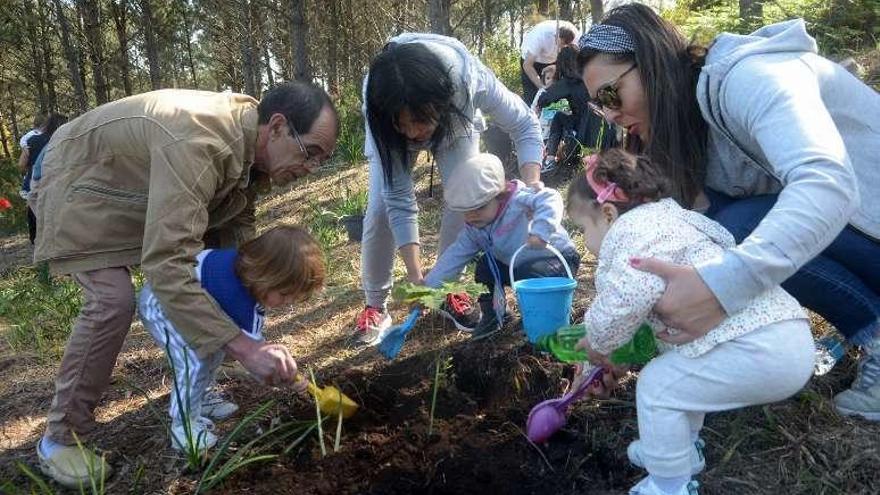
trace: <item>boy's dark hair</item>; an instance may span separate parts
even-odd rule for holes
[[[401,111],[407,108],[416,122],[436,122],[437,127],[431,139],[433,152],[446,139],[452,136],[456,123],[469,129],[470,120],[463,111],[470,104],[467,88],[460,88],[464,98],[462,107],[456,106],[456,83],[451,74],[451,69],[438,56],[422,43],[415,42],[401,44],[392,42],[374,58],[369,69],[366,93],[366,117],[382,166],[385,178],[390,186],[392,179],[393,158],[398,158],[405,171],[412,167],[407,158],[407,138],[396,129],[395,124]]]
[[[566,44],[570,44],[574,42],[575,32],[570,28],[565,26],[561,26],[558,30],[558,37]]]
[[[64,124],[68,121],[68,117],[66,115],[52,112],[47,117],[43,126],[44,133],[47,137],[51,137],[60,126]]]
[[[613,148],[599,153],[593,174],[594,180],[600,183],[607,183],[614,182],[620,190],[624,192],[630,200],[626,202],[614,201],[606,201],[615,205],[621,214],[645,203],[656,201],[665,197],[669,196],[669,181],[659,168],[646,156],[633,154],[618,148]],[[574,199],[587,203],[596,202],[597,194],[590,185],[585,172],[578,174],[569,186],[566,203],[570,208],[574,203]]]
[[[306,230],[298,226],[282,224],[272,228],[240,246],[235,266],[235,271],[242,283],[258,301],[263,301],[269,292],[277,290],[296,296],[296,300],[304,300],[323,286],[325,275],[324,257],[320,246]]]
[[[554,80],[559,80],[568,78],[580,80],[581,78],[578,68],[577,62],[578,56],[578,51],[577,47],[573,45],[562,47],[557,56],[556,65],[556,71],[554,75]]]
[[[705,179],[705,160],[708,135],[708,126],[702,116],[696,96],[696,87],[699,74],[705,60],[706,51],[704,47],[689,43],[676,27],[645,5],[634,3],[613,8],[603,20],[602,24],[621,28],[630,36],[635,47],[635,52],[611,53],[589,48],[581,49],[578,56],[578,71],[582,75],[585,67],[594,57],[601,56],[613,63],[627,65],[636,64],[647,100],[650,130],[650,142],[644,142],[637,136],[628,136],[626,146],[629,151],[647,155],[671,180],[671,195],[684,207],[689,208],[702,190]]]
[[[335,108],[328,94],[321,88],[313,84],[300,81],[291,81],[276,85],[264,93],[257,107],[259,124],[266,124],[275,112],[284,115],[296,131],[301,134],[309,133],[312,126],[324,108],[328,108],[333,112],[338,127],[338,116]]]

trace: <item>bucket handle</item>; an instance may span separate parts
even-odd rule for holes
[[[562,263],[569,278],[574,279],[574,277],[567,262],[558,249],[548,243],[544,247],[553,253]],[[516,250],[511,258],[509,268],[509,278],[511,287],[513,287],[515,281],[514,276],[515,261],[517,256],[524,248],[528,247],[528,243],[525,243]]]

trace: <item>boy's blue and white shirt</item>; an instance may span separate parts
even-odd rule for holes
[[[234,249],[208,249],[200,252],[196,259],[195,275],[203,287],[217,302],[226,314],[237,324],[240,329],[254,339],[260,339],[265,317],[265,310],[242,283],[235,271],[235,263],[239,253]]]
[[[194,271],[195,276],[202,286],[224,311],[247,336],[255,340],[262,340],[262,333],[265,317],[264,309],[249,292],[235,272],[235,264],[238,254],[235,249],[207,249],[197,255]],[[141,302],[139,308],[143,312],[142,317],[153,322],[169,322],[159,301],[152,292],[148,283],[144,288]]]

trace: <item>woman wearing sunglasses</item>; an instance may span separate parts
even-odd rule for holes
[[[364,112],[366,123],[365,153],[370,166],[370,186],[362,241],[361,268],[366,307],[357,320],[355,332],[361,342],[374,343],[383,330],[390,326],[392,320],[385,310],[385,302],[391,286],[394,251],[399,252],[405,264],[409,282],[420,283],[422,279],[416,198],[411,174],[414,161],[421,150],[431,150],[443,181],[470,157],[479,153],[479,133],[485,128],[481,112],[491,117],[497,126],[508,133],[515,143],[522,180],[528,185],[540,187],[541,133],[537,119],[520,97],[508,90],[464,45],[454,38],[422,33],[406,33],[393,38],[373,60],[364,84]],[[480,319],[469,297],[462,295],[449,295],[444,311],[461,330],[471,330]],[[463,224],[462,215],[444,208],[440,231],[439,248],[441,252],[454,241]]]
[[[580,39],[579,65],[595,109],[628,132],[627,148],[646,155],[662,167],[674,183],[676,200],[688,207],[709,206],[706,213],[733,233],[739,245],[695,267],[675,266],[656,259],[633,260],[634,267],[659,275],[667,281],[665,294],[655,308],[669,326],[685,331],[666,340],[680,342],[696,339],[771,286],[779,283],[802,304],[823,316],[854,345],[863,346],[862,359],[854,386],[834,397],[839,412],[880,420],[880,166],[880,95],[838,65],[818,55],[815,40],[807,34],[802,19],[767,26],[750,35],[720,34],[707,49],[688,44],[679,31],[646,6],[635,4],[618,7]]]

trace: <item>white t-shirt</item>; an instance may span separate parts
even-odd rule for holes
[[[566,27],[570,29],[574,32],[574,41],[576,42],[580,36],[579,30],[571,23],[567,21],[558,21],[558,26],[556,20],[546,20],[535,25],[524,34],[521,49],[521,55],[523,59],[527,59],[529,54],[535,55],[536,62],[544,64],[549,64],[555,62],[558,51],[556,39],[559,27]]]
[[[38,129],[34,128],[21,137],[20,142],[20,147],[22,150],[28,148],[27,141],[33,136],[38,135],[43,132]]]

